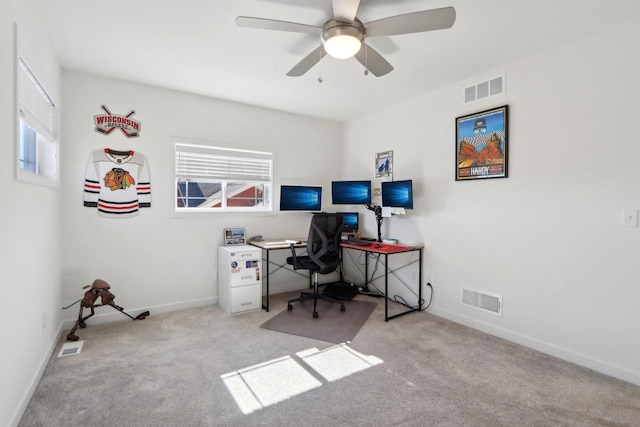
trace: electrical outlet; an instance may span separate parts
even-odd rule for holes
[[[637,227],[638,225],[638,210],[636,209],[628,208],[624,208],[622,214],[622,226],[625,227]]]
[[[413,284],[417,283],[417,274],[416,272],[412,272],[411,275],[411,280]]]

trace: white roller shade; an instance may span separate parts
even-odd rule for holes
[[[211,147],[180,144],[176,144],[175,156],[176,166],[176,177],[177,181],[194,180],[246,181],[251,182],[270,182],[272,178],[273,155],[269,153],[245,150],[238,150],[216,147]]]
[[[29,122],[38,127],[38,131],[51,137],[56,137],[54,122],[55,105],[47,93],[34,75],[24,61],[20,59],[18,70],[18,101],[20,113],[25,116],[29,117]]]

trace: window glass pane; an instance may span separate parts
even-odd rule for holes
[[[251,207],[264,206],[264,185],[260,183],[239,183],[236,182],[227,184],[227,205],[230,207]]]
[[[42,176],[52,181],[58,182],[58,163],[57,144],[51,141],[43,135],[37,132],[36,141],[36,146],[37,152],[36,156],[37,162],[37,173]]]
[[[198,208],[222,208],[222,183],[191,181],[183,181],[177,183],[177,207]]]
[[[36,137],[37,135],[34,129],[32,128],[22,120],[20,120],[20,130],[19,153],[19,165],[20,169],[33,173],[36,173],[36,167],[37,163],[36,154]]]

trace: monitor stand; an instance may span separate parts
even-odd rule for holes
[[[382,212],[382,208],[383,207],[379,206],[366,205],[366,209],[373,211],[375,215],[377,224],[377,240],[378,242],[382,242],[381,231],[381,227],[383,219]]]

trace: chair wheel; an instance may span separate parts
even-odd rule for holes
[[[342,304],[340,310],[341,312],[345,312],[346,310],[345,306],[343,305],[345,304]]]
[[[313,317],[316,318],[318,318],[318,312],[314,311],[313,313]]]
[[[288,304],[287,307],[287,308],[290,312],[293,308],[292,304]]]

